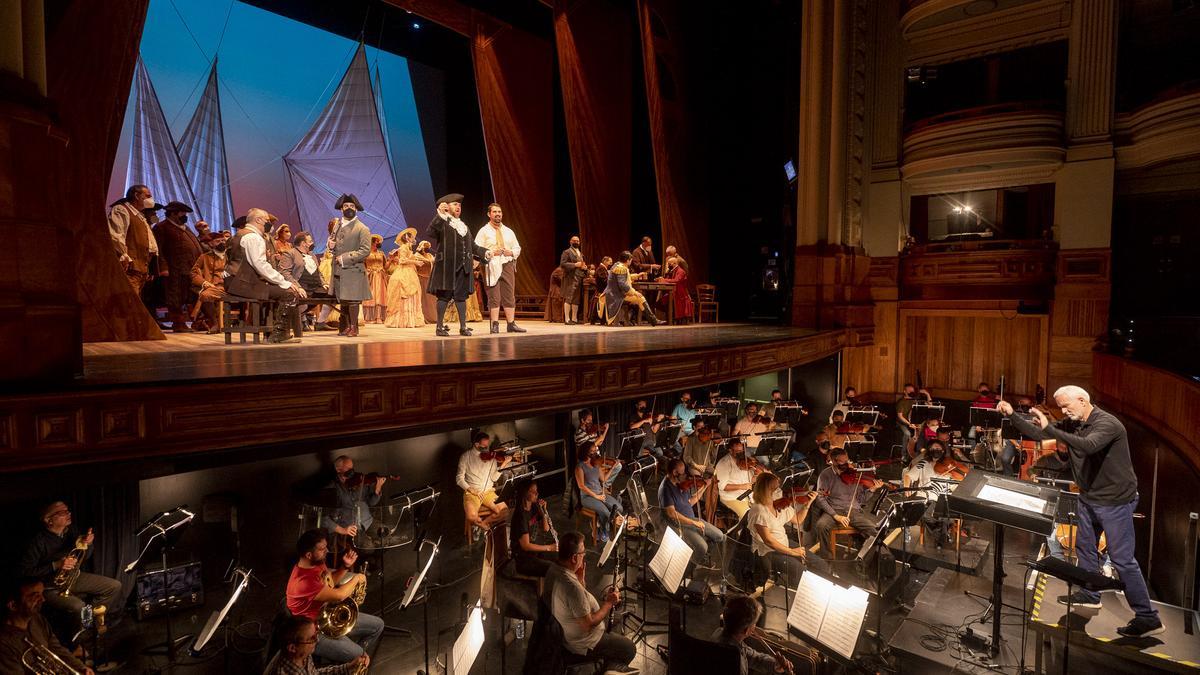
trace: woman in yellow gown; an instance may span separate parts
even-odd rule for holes
[[[417,233],[414,228],[407,228],[398,235],[395,241],[398,246],[392,254],[392,262],[394,267],[387,285],[387,312],[385,326],[396,328],[414,328],[426,325],[422,304],[423,289],[417,270],[420,266],[432,265],[433,256],[426,252],[413,252],[413,245]]]
[[[371,234],[371,252],[364,261],[365,267],[372,298],[362,303],[362,308],[365,315],[365,320],[372,323],[383,323],[387,307],[388,292],[387,288],[388,278],[387,258],[382,250],[383,236],[376,234]]]

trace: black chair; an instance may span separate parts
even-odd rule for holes
[[[287,606],[285,597],[280,603],[269,624],[269,633],[260,658],[260,669],[265,670],[271,659],[282,647],[282,632],[286,622],[293,616]]]
[[[698,673],[738,673],[741,666],[740,652],[738,648],[690,636],[679,626],[677,620],[672,620],[668,635],[668,675],[694,675]]]
[[[564,636],[561,626],[551,612],[549,606],[539,598],[538,607],[538,616],[534,623],[522,671],[523,675],[564,675],[575,672],[580,668],[591,666],[594,673],[600,672],[604,665],[603,659],[574,654],[564,648]]]

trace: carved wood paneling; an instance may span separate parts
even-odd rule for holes
[[[950,248],[938,245],[917,246],[910,249],[900,259],[901,297],[906,300],[972,298],[1046,300],[1052,297],[1056,262],[1056,248],[1052,242],[993,242],[997,247],[984,250],[972,250],[968,247]]]
[[[64,408],[62,394],[12,395],[0,398],[0,473],[24,471],[30,468],[159,457],[177,457],[193,453],[336,438],[363,433],[402,433],[438,426],[468,425],[481,415],[518,417],[586,406],[742,378],[796,366],[835,354],[848,345],[845,331],[831,331],[805,336],[785,337],[753,343],[665,352],[563,357],[500,365],[493,363],[447,368],[434,365],[337,373],[326,371],[282,376],[186,381],[143,387],[97,387],[71,392],[72,407]],[[303,412],[303,424],[292,415],[280,415],[283,410]]]
[[[1194,470],[1200,471],[1200,429],[1196,426],[1200,417],[1200,383],[1148,365],[1106,353],[1094,353],[1093,357],[1093,398],[1104,408],[1131,417],[1156,433],[1181,450],[1184,457]]]

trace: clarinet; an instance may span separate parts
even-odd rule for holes
[[[544,502],[539,501],[537,505],[544,521],[544,522],[548,524],[549,530],[554,542],[557,551],[558,546],[558,536],[552,520],[549,515],[547,508]]]

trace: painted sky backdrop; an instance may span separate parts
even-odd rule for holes
[[[352,59],[356,42],[233,0],[151,0],[139,49],[177,143],[196,106],[208,74],[211,58],[217,54],[225,141],[235,215],[243,214],[251,207],[263,207],[295,225],[295,216],[287,213],[294,203],[281,157],[303,136],[326,104]],[[366,55],[373,71],[380,67],[384,112],[401,205],[409,223],[427,221],[434,197],[407,61],[402,57],[368,47]],[[108,204],[124,195],[134,100],[131,95],[109,188]],[[161,204],[172,195],[154,195]]]

